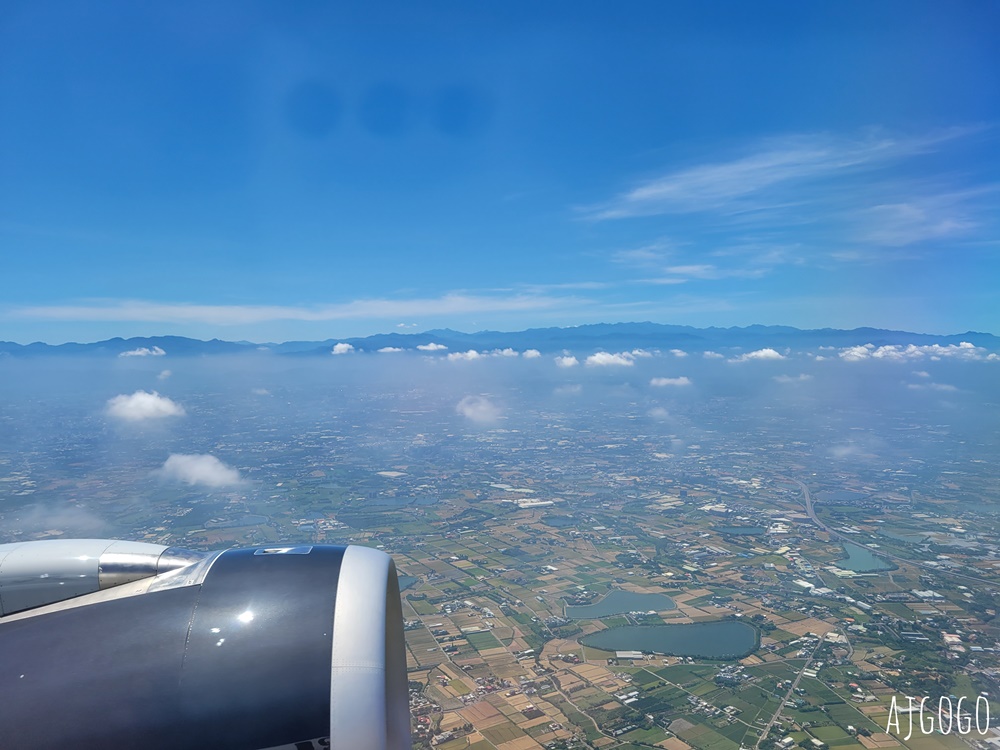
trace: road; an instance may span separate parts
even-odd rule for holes
[[[801,679],[804,673],[809,667],[813,661],[817,652],[824,643],[822,636],[803,666],[799,671],[775,712],[762,730],[759,738],[755,746],[755,750],[759,750],[761,744],[767,737],[773,725],[778,719],[784,708],[787,701],[791,698]]]

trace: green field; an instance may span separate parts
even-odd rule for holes
[[[465,635],[468,641],[477,651],[482,651],[494,648],[499,648],[501,644],[493,634],[489,632],[476,632]]]
[[[501,744],[525,735],[526,734],[512,723],[509,722],[481,730],[482,735],[495,745]]]

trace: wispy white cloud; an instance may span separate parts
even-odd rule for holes
[[[710,350],[703,352],[703,358],[708,359],[724,359],[724,355],[720,353],[713,351]]]
[[[868,210],[862,220],[868,225],[859,238],[860,242],[883,246],[900,247],[925,241],[958,237],[968,233],[977,226],[977,222],[964,214],[958,206],[947,207],[933,204],[926,200],[913,202],[877,205]]]
[[[243,481],[238,471],[226,465],[215,456],[208,454],[171,454],[161,468],[154,473],[165,480],[176,481],[191,485],[199,485],[215,488],[240,485]]]
[[[674,356],[678,358],[683,358],[688,356],[687,352],[683,350],[674,348],[676,349],[670,349],[670,353]]]
[[[388,347],[383,347],[377,350],[378,353],[398,353],[404,351],[401,347],[396,347],[386,346]]]
[[[306,307],[267,305],[210,305],[154,302],[139,300],[121,300],[63,305],[42,305],[17,307],[6,312],[9,317],[23,319],[97,322],[103,321],[120,322],[197,323],[217,325],[243,325],[279,321],[317,322],[348,319],[397,319],[402,316],[437,316],[503,312],[536,311],[567,304],[566,298],[524,294],[498,296],[450,294],[441,297],[399,300],[381,299],[362,299],[344,303]]]
[[[637,279],[636,283],[656,285],[670,285],[686,283],[691,280],[716,280],[736,278],[749,279],[760,278],[768,274],[771,270],[770,266],[760,265],[748,268],[737,267],[721,268],[713,264],[691,264],[685,265],[668,266],[659,270],[660,275],[648,278]]]
[[[655,377],[650,380],[650,385],[654,387],[666,387],[671,386],[680,387],[692,385],[692,381],[687,376],[681,376],[679,377]]]
[[[135,422],[139,421],[186,415],[183,407],[169,398],[162,396],[156,392],[148,392],[140,390],[130,395],[121,394],[110,399],[107,403],[107,413],[114,418]]]
[[[902,247],[937,240],[960,240],[982,228],[985,223],[995,223],[995,204],[1000,185],[986,184],[964,189],[945,189],[940,185],[914,185],[909,181],[902,184],[889,186],[884,192],[896,199],[892,202],[881,203],[856,212],[853,217],[857,224],[854,239],[865,246],[877,246],[885,248]]]
[[[142,347],[132,350],[126,351],[119,353],[118,357],[123,358],[137,357],[162,356],[166,356],[166,351],[158,346],[154,346],[151,348]]]
[[[613,262],[635,267],[657,267],[665,265],[668,259],[675,250],[674,243],[663,240],[636,248],[615,251],[611,256]]]
[[[251,392],[255,395],[262,396],[267,396],[272,395],[268,389],[260,387],[251,388]]]
[[[479,424],[490,424],[496,422],[502,415],[500,408],[486,397],[469,395],[463,398],[456,407],[456,412],[469,420]]]
[[[929,391],[952,392],[958,391],[957,387],[953,385],[933,382],[927,382],[929,383],[907,384],[907,389],[921,391],[925,390]]]
[[[788,375],[779,375],[772,378],[777,382],[783,384],[796,384],[811,381],[814,376],[802,373],[796,376]]]
[[[622,366],[629,367],[634,366],[634,356],[629,352],[618,353],[598,352],[586,358],[585,365],[589,367],[609,367]]]
[[[635,283],[647,284],[661,286],[679,285],[688,283],[689,279],[688,278],[672,276],[664,277],[657,276],[651,278],[637,279]]]
[[[917,136],[903,137],[884,135],[848,139],[816,134],[793,135],[763,141],[748,154],[728,161],[704,164],[670,172],[639,184],[604,204],[585,210],[590,219],[603,220],[674,213],[746,210],[748,198],[759,199],[778,187],[786,187],[883,164],[891,160],[927,151],[944,142],[969,133],[971,129],[953,128],[948,130]]]
[[[62,529],[71,536],[81,537],[104,536],[108,534],[110,524],[90,510],[76,506],[68,506],[56,503],[42,503],[9,510],[10,515],[16,526],[25,531],[36,533],[52,529]]]
[[[337,355],[342,355],[351,353],[355,351],[355,348],[352,344],[344,342],[338,342],[333,347],[330,354]]]
[[[580,384],[569,384],[567,385],[559,386],[554,389],[554,394],[558,396],[575,396],[583,393],[583,386]]]
[[[542,295],[552,292],[583,290],[600,290],[608,288],[611,284],[605,281],[579,281],[577,282],[551,283],[546,284],[536,283],[523,283],[515,285],[517,289],[532,295]]]
[[[163,381],[169,379],[172,375],[172,371],[168,369],[163,369],[157,376],[157,380]]]

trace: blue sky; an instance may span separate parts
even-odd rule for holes
[[[0,340],[52,342],[163,333],[260,341],[338,337],[437,327],[476,330],[639,320],[696,325],[874,326],[943,333],[979,330],[1000,333],[1000,193],[1000,5],[989,2],[356,3],[8,2],[0,25]]]

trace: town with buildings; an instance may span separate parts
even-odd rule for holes
[[[906,404],[845,403],[827,411],[784,399],[721,393],[655,402],[620,378],[527,392],[521,383],[490,384],[486,397],[505,411],[477,421],[456,410],[454,393],[444,388],[344,383],[326,388],[241,387],[240,395],[202,385],[175,396],[186,410],[184,428],[114,422],[95,403],[74,408],[36,397],[5,403],[0,472],[4,541],[97,534],[208,550],[283,541],[369,545],[391,554],[400,573],[415,747],[449,750],[605,749],[752,750],[845,748],[927,750],[1000,744],[987,713],[1000,689],[1000,487],[995,469],[996,423],[986,429]],[[217,456],[240,479],[227,483],[172,482],[161,466],[167,453]],[[926,698],[957,729],[907,732],[907,697]],[[60,430],[42,429],[64,413]]]

